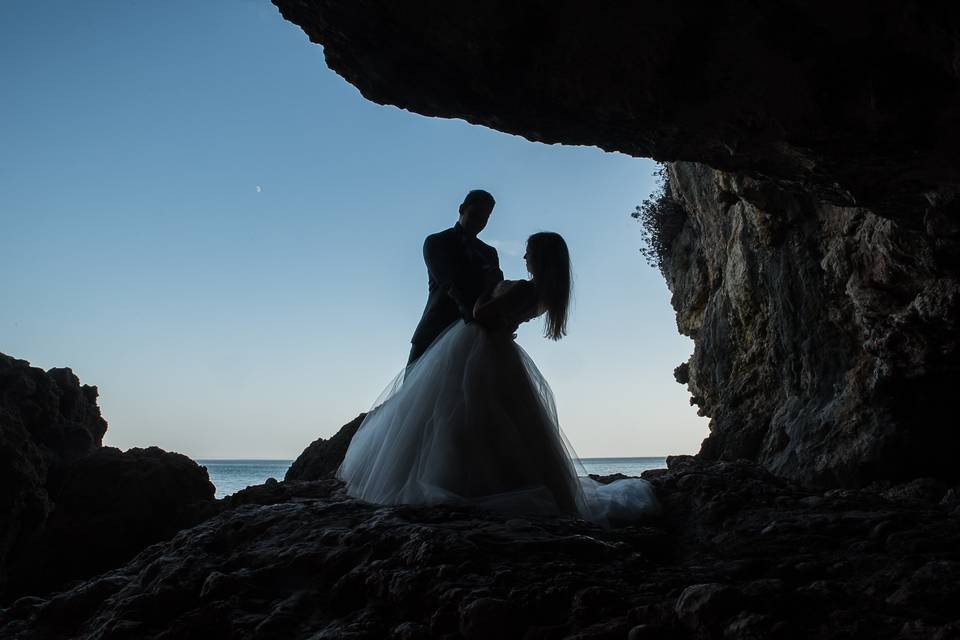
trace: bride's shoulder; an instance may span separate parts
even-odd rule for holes
[[[528,280],[523,279],[515,280],[505,280],[500,281],[494,288],[493,293],[496,296],[504,295],[510,292],[520,293],[533,292],[534,290],[534,284]]]
[[[540,308],[539,299],[536,286],[533,282],[523,279],[518,280],[504,280],[497,284],[493,292],[493,297],[498,300],[503,311],[509,314],[512,322],[518,324],[538,316],[543,313],[544,309]]]
[[[523,279],[513,280],[505,279],[497,283],[497,288],[501,288],[508,289],[516,287],[532,287],[533,283],[529,280]]]

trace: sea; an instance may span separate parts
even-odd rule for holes
[[[264,459],[199,459],[198,463],[206,467],[210,478],[216,489],[216,497],[221,498],[234,493],[249,486],[261,484],[271,477],[281,481],[294,460]],[[580,460],[587,474],[607,475],[621,473],[628,476],[639,476],[641,472],[650,469],[665,468],[665,457],[622,457],[618,458],[581,458]]]

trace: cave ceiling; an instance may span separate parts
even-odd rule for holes
[[[662,161],[686,160],[792,184],[839,203],[889,210],[913,209],[960,184],[957,152],[960,134],[960,3],[870,1],[714,2],[482,2],[335,0],[273,0],[286,19],[300,26],[312,42],[323,45],[327,65],[373,102],[394,105],[423,115],[459,119],[541,142],[586,145]]]

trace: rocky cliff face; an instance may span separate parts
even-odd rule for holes
[[[926,475],[957,478],[960,442],[950,401],[960,363],[960,238],[954,212],[929,206],[922,212],[893,221],[867,209],[835,206],[782,184],[717,171],[701,164],[675,163],[669,167],[672,195],[686,212],[684,228],[673,242],[663,264],[681,331],[695,340],[695,353],[679,373],[704,415],[712,416],[711,432],[700,453],[707,458],[756,460],[778,473],[820,485],[852,485],[879,477],[905,478]]]
[[[681,331],[695,337],[695,355],[680,371],[704,414],[715,418],[701,454],[707,458],[750,458],[780,473],[811,483],[860,485],[874,478],[958,474],[949,459],[960,452],[947,401],[960,372],[956,328],[960,223],[960,4],[806,0],[793,2],[633,3],[586,10],[578,3],[468,3],[350,0],[273,0],[283,14],[324,47],[327,64],[371,99],[432,116],[455,117],[540,141],[585,144],[671,162],[677,196],[690,214],[665,266]]]

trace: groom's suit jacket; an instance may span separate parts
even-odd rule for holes
[[[419,357],[442,331],[459,318],[469,322],[473,320],[472,310],[475,303],[486,288],[503,279],[496,249],[464,232],[458,221],[452,228],[428,236],[424,242],[423,253],[428,273],[428,298],[420,321],[411,340],[413,347],[410,354],[410,362]]]

